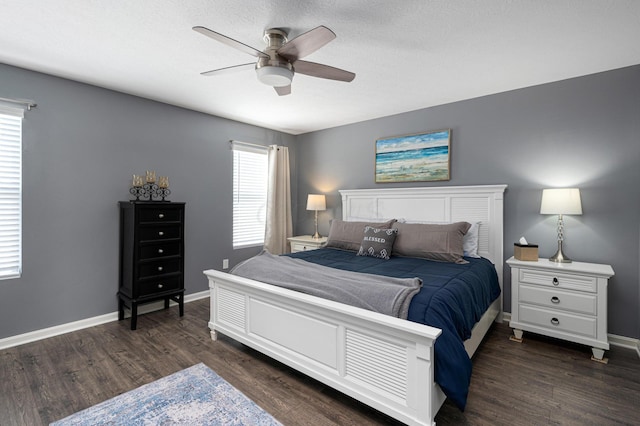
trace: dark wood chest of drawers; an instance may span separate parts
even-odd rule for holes
[[[120,255],[119,259],[120,269],[118,298],[119,304],[119,320],[124,319],[124,308],[129,307],[131,311],[131,329],[136,330],[138,305],[164,299],[164,307],[168,310],[170,299],[178,303],[180,317],[184,312],[184,203],[166,202],[148,202],[124,201],[119,203],[120,209]]]

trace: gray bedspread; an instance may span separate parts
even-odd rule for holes
[[[275,256],[264,250],[263,252],[235,266],[230,272],[236,275],[312,295],[404,319],[407,319],[409,305],[413,296],[419,292],[423,282],[418,278],[397,278],[340,270],[284,256]]]

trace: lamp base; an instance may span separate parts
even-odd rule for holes
[[[313,239],[320,239],[321,237],[321,236],[318,231],[318,210],[315,210],[315,234],[313,235],[312,236]]]
[[[548,259],[552,262],[561,263],[570,263],[573,261],[570,259],[563,253],[562,248],[562,242],[560,239],[558,242],[558,249],[556,253],[551,257]]]

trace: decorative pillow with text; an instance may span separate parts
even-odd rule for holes
[[[382,229],[366,226],[364,230],[364,236],[361,245],[357,254],[359,256],[367,256],[385,259],[389,259],[392,251],[392,248],[398,232],[397,228],[387,229]]]

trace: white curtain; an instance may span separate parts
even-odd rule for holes
[[[289,156],[287,147],[272,145],[269,147],[268,160],[268,183],[266,217],[265,237],[264,248],[273,254],[281,254],[290,252],[287,238],[292,236],[291,200],[290,177]]]

